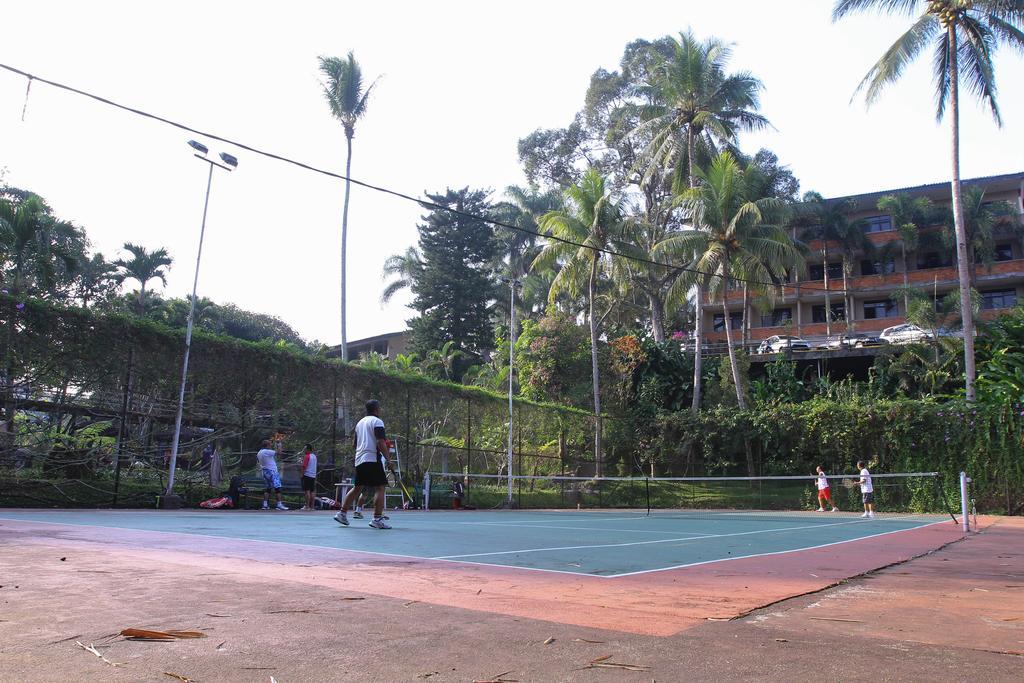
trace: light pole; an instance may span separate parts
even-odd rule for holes
[[[179,395],[177,405],[174,431],[172,439],[168,483],[161,505],[166,508],[176,508],[180,506],[180,499],[173,494],[173,490],[180,435],[190,351],[198,279],[213,172],[214,166],[230,172],[238,166],[237,157],[221,152],[219,156],[221,163],[207,157],[209,150],[206,146],[191,139],[188,143],[196,152],[195,157],[209,164],[209,169],[194,278],[186,329],[185,348]]]
[[[509,349],[509,372],[508,395],[509,417],[507,459],[507,482],[508,488],[506,506],[513,507],[513,481],[512,477],[513,467],[513,420],[514,410],[513,399],[514,377],[514,348],[516,339],[515,316],[515,296],[516,288],[521,286],[521,281],[514,278],[500,277],[500,281],[509,285],[510,289],[510,326]]]

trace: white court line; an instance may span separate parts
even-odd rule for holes
[[[787,531],[822,528],[842,525],[868,523],[866,519],[858,519],[850,521],[769,529],[721,534],[641,541],[622,543],[539,548],[481,553],[442,556],[438,556],[431,559],[451,559],[500,555],[533,553],[549,551],[564,550],[589,549],[646,545],[694,540],[707,540],[718,538],[730,537]]]
[[[803,547],[787,550],[766,552],[708,560],[660,568],[609,575],[605,578],[618,578],[660,572],[740,559],[777,555],[823,548],[907,531],[911,531],[939,524],[950,524],[950,521],[942,520],[918,526],[884,532],[812,546]]]
[[[583,527],[563,526],[532,524],[520,524],[505,522],[457,522],[457,524],[464,525],[491,526],[531,529],[553,529],[610,532],[643,533],[650,533],[663,534],[667,531],[661,530],[612,528],[608,529],[597,527]],[[687,532],[693,534],[697,537],[708,536],[713,534],[693,532]]]

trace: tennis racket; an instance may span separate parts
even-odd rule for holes
[[[853,489],[859,486],[859,480],[851,478],[846,478],[842,480],[844,486],[849,489]]]

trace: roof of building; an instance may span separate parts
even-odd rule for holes
[[[859,209],[874,209],[881,197],[892,194],[903,193],[927,196],[934,199],[948,198],[951,191],[951,184],[948,180],[944,182],[884,190],[861,194],[829,198],[828,202],[854,201]],[[961,186],[970,186],[983,185],[990,191],[1019,189],[1024,181],[1024,171],[1013,173],[966,179],[961,180]]]

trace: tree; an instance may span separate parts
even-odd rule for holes
[[[427,194],[428,199],[438,206],[422,217],[423,222],[419,226],[419,251],[422,257],[422,270],[412,280],[413,301],[410,306],[419,312],[419,316],[410,321],[411,333],[410,348],[424,358],[433,350],[439,349],[447,342],[453,342],[455,349],[471,355],[480,355],[491,346],[493,335],[488,306],[495,297],[492,269],[495,250],[495,242],[491,225],[477,216],[488,216],[490,209],[485,191],[465,189],[455,190],[448,188],[444,194]],[[460,373],[458,369],[452,378],[458,380]]]
[[[44,297],[51,294],[61,279],[74,273],[79,265],[77,254],[84,252],[84,234],[70,223],[54,218],[45,202],[36,195],[29,194],[22,200],[0,199],[0,264],[2,268],[2,284],[14,295],[29,293]]]
[[[646,176],[659,171],[672,173],[676,189],[683,187],[695,188],[698,153],[709,159],[713,157],[719,145],[733,145],[740,131],[759,129],[769,125],[766,118],[757,113],[762,83],[746,71],[728,75],[726,71],[731,55],[731,47],[714,37],[700,42],[690,31],[671,41],[671,56],[662,59],[651,69],[648,84],[638,90],[650,103],[640,109],[641,122],[631,133],[646,138],[647,143],[639,158],[648,160]],[[697,302],[696,308],[693,412],[699,411],[702,395],[703,318],[699,310],[706,291],[706,277],[695,280]],[[683,288],[673,282],[669,291],[680,292]]]
[[[854,211],[855,205],[852,200],[828,201],[816,192],[809,192],[804,195],[802,202],[794,208],[794,213],[789,225],[802,229],[799,239],[804,242],[818,241],[823,271],[826,334],[831,336],[833,316],[830,294],[829,260],[834,248],[838,248],[842,256],[842,262],[844,311],[843,315],[849,330],[849,322],[852,316],[852,308],[848,299],[848,275],[852,266],[852,256],[858,248],[868,248],[869,244],[860,224],[849,219],[849,215]]]
[[[708,276],[709,291],[720,294],[726,322],[729,318],[727,290],[736,277],[761,282],[781,281],[787,272],[801,268],[803,257],[779,223],[784,205],[780,200],[755,196],[759,187],[728,152],[722,152],[706,171],[698,170],[699,185],[679,193],[679,203],[691,228],[669,238],[660,245],[660,253],[696,253],[695,267],[701,274],[690,278]],[[746,409],[746,402],[729,324],[725,326],[730,361],[739,409]]]
[[[907,193],[900,193],[892,195],[887,195],[878,200],[877,208],[889,214],[893,224],[900,237],[898,242],[903,265],[903,289],[909,293],[909,265],[908,256],[917,250],[920,243],[920,227],[924,224],[932,210],[931,200],[926,197],[913,197]],[[905,314],[910,308],[910,298],[908,293],[903,299]]]
[[[1024,0],[837,0],[833,10],[833,21],[855,12],[873,10],[895,15],[911,16],[921,7],[921,13],[909,30],[898,39],[869,71],[857,89],[866,89],[865,98],[868,105],[876,101],[884,88],[899,79],[908,64],[930,45],[934,46],[933,73],[936,89],[937,119],[941,121],[948,105],[950,115],[951,145],[951,194],[957,252],[958,273],[964,336],[965,393],[968,401],[975,400],[974,322],[971,303],[970,256],[965,225],[959,161],[959,95],[962,68],[967,89],[987,104],[997,125],[1002,125],[996,98],[995,70],[992,58],[996,48],[1003,43],[1024,52]]]
[[[322,85],[324,95],[333,116],[341,122],[345,133],[347,152],[346,156],[345,191],[341,244],[341,360],[347,360],[346,302],[346,257],[352,152],[352,140],[354,136],[356,123],[365,115],[369,97],[377,81],[364,88],[361,68],[351,50],[344,59],[336,57],[319,57],[320,72],[324,79]]]
[[[996,235],[1000,229],[1019,238],[1022,234],[1022,227],[1016,210],[1010,203],[1003,201],[987,201],[985,188],[975,186],[967,189],[963,194],[963,213],[962,220],[968,247],[970,281],[972,289],[977,285],[977,266],[979,261],[990,270],[995,259]],[[956,237],[955,233],[951,234],[948,228],[941,233],[942,241],[946,248],[955,247]]]
[[[119,270],[115,263],[107,261],[101,252],[88,257],[81,257],[71,285],[72,295],[80,301],[83,308],[87,308],[92,303],[107,300],[116,295],[117,288],[120,283]]]
[[[166,249],[161,247],[150,252],[144,247],[130,243],[124,243],[124,249],[132,254],[132,259],[119,259],[113,263],[120,270],[122,279],[133,279],[139,282],[140,286],[136,298],[137,313],[141,316],[145,314],[146,286],[152,279],[159,279],[166,287],[166,270],[173,262]]]
[[[394,254],[386,259],[383,266],[383,278],[393,278],[385,287],[380,298],[381,305],[388,303],[396,293],[404,289],[410,289],[419,277],[421,277],[424,264],[419,252],[414,246],[409,246],[403,254]]]
[[[605,179],[595,169],[588,169],[579,182],[564,191],[564,208],[550,212],[542,218],[541,227],[550,237],[547,244],[534,262],[533,267],[542,269],[558,263],[562,266],[553,280],[549,293],[549,300],[552,304],[563,290],[572,296],[579,296],[585,282],[590,335],[593,402],[595,420],[595,470],[598,477],[602,472],[602,427],[599,362],[598,358],[599,322],[595,313],[595,303],[598,278],[603,266],[607,268],[611,266],[611,259],[605,252],[611,248],[620,253],[629,250],[629,246],[621,239],[624,226],[621,203],[607,190]]]

